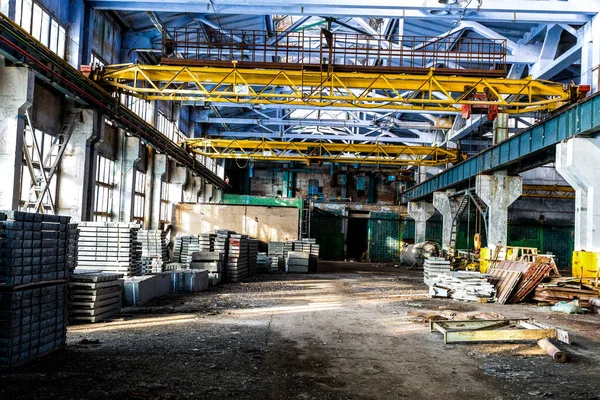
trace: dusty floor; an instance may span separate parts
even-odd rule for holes
[[[140,308],[127,310],[114,322],[70,327],[67,348],[13,371],[0,371],[0,399],[180,399],[499,399],[600,399],[600,315],[567,316],[552,314],[546,308],[533,305],[513,305],[475,304],[428,298],[420,273],[385,267],[363,268],[361,264],[321,264],[321,273],[310,275],[262,275],[241,284],[225,284],[196,295],[168,295]],[[440,334],[430,333],[424,320],[431,315],[477,315],[482,312],[500,312],[507,317],[532,317],[569,330],[574,345],[560,345],[569,355],[568,364],[556,364],[534,345],[511,344],[444,345]]]

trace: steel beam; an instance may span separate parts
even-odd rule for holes
[[[284,141],[301,140],[320,141],[331,142],[335,141],[354,142],[358,143],[363,142],[392,143],[417,144],[431,144],[432,142],[429,138],[413,137],[402,137],[390,134],[362,135],[339,134],[335,135],[320,132],[310,133],[283,133],[285,134],[247,131],[220,131],[214,134],[210,133],[209,136],[213,138],[257,138],[269,140],[279,140]]]

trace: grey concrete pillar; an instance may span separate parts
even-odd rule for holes
[[[84,109],[75,119],[73,131],[68,145],[61,161],[58,177],[58,196],[56,204],[57,214],[70,216],[75,221],[92,220],[96,173],[96,157],[93,145],[102,137],[102,131],[104,127],[104,118],[90,109]]]
[[[492,175],[478,175],[476,181],[476,194],[484,201],[488,208],[488,215],[489,219],[487,237],[488,248],[494,249],[496,245],[507,246],[508,207],[522,194],[522,177],[518,176],[509,176],[499,173]]]
[[[0,210],[18,210],[20,198],[21,168],[23,155],[24,113],[32,105],[34,88],[34,75],[29,69],[21,67],[1,67],[0,72],[0,172]]]
[[[460,200],[450,196],[455,193],[450,191],[446,192],[434,192],[433,205],[442,215],[442,246],[444,250],[448,250],[451,238],[451,234],[454,220],[458,211]]]
[[[435,211],[433,204],[429,202],[423,201],[419,201],[417,202],[409,202],[407,211],[410,216],[414,219],[415,223],[415,243],[420,243],[426,241],[426,221],[431,218]]]
[[[184,190],[183,196],[184,202],[197,203],[201,201],[202,197],[202,186],[203,180],[201,177],[190,175],[186,186]]]
[[[119,154],[122,157],[116,163],[116,173],[118,178],[116,181],[116,188],[114,197],[114,205],[113,209],[118,213],[118,221],[123,222],[129,222],[133,221],[134,209],[135,185],[135,180],[137,165],[142,156],[142,145],[139,138],[128,136],[124,136],[121,142]]]
[[[600,251],[600,138],[574,138],[557,145],[555,166],[557,171],[576,191],[575,204],[575,218],[574,251]]]
[[[508,138],[509,130],[509,115],[505,113],[499,113],[496,118],[493,122],[493,145],[501,142]]]
[[[148,201],[150,205],[149,220],[149,229],[160,229],[161,192],[164,178],[168,168],[168,159],[166,155],[153,153],[153,160],[151,172],[150,191],[150,197]]]
[[[170,182],[171,184],[169,194],[169,198],[170,202],[174,204],[183,202],[183,190],[188,181],[188,177],[187,168],[173,164],[173,167],[170,172]]]

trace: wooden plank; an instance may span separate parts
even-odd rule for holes
[[[486,330],[464,331],[448,331],[446,334],[446,343],[473,342],[500,341],[529,341],[542,339],[546,338],[555,339],[557,334],[555,329],[516,329],[512,330],[505,329],[501,330]]]

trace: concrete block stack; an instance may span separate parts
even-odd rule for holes
[[[152,299],[167,294],[171,291],[173,273],[165,273],[129,278],[124,280],[123,285],[123,304],[126,306],[140,306],[145,304]]]
[[[70,217],[9,211],[0,213],[0,366],[14,366],[24,363],[60,348],[65,343],[67,320],[67,281],[72,264],[69,264],[69,243],[71,232],[69,228]]]
[[[440,276],[437,282],[430,286],[430,294],[434,297],[450,297],[456,300],[466,301],[489,302],[493,302],[495,298],[496,290],[494,286],[489,280],[491,276],[475,272],[458,271],[456,272],[447,272]]]
[[[214,251],[214,244],[216,236],[216,234],[212,233],[204,233],[199,235],[200,250],[198,251],[205,252],[210,252]]]
[[[176,293],[187,292],[198,292],[206,290],[209,284],[208,271],[204,270],[178,270],[170,273],[171,279],[171,290]]]
[[[215,230],[216,237],[214,243],[214,250],[223,254],[223,259],[227,260],[229,248],[229,239],[230,235],[235,232],[227,230]]]
[[[229,250],[227,260],[225,275],[225,279],[229,282],[240,282],[248,276],[248,235],[232,234],[229,240]]]
[[[71,274],[77,266],[78,250],[78,243],[79,233],[78,224],[74,223],[68,224],[68,242],[67,259],[68,269]]]
[[[425,260],[423,268],[424,272],[424,283],[431,287],[441,279],[447,273],[451,271],[450,261],[448,261],[441,257],[430,257]]]
[[[248,240],[248,276],[252,276],[256,275],[257,271],[257,262],[258,254],[259,240],[250,238]]]
[[[138,239],[139,225],[131,223],[101,222],[81,222],[79,226],[78,255],[76,271],[93,271],[120,274],[126,277],[141,275],[141,265],[142,247]]]
[[[266,254],[268,253],[263,252],[259,252],[257,256],[257,272],[265,273],[270,271],[272,267],[273,261],[271,257]]]
[[[222,270],[224,262],[224,254],[216,251],[202,251],[200,252],[193,253],[192,263],[190,265],[190,269],[201,270],[207,270],[209,274],[209,282],[211,286],[219,283],[222,281]]]
[[[164,263],[168,260],[166,241],[166,233],[161,230],[140,230],[138,233],[138,239],[141,243],[142,253],[141,259],[142,265],[142,274],[156,274],[162,272]]]
[[[286,272],[297,273],[309,273],[309,263],[310,253],[301,251],[289,251],[286,258]]]
[[[284,242],[273,241],[268,243],[268,255],[272,258],[273,262],[270,269],[272,271],[283,271],[285,267],[285,259],[284,246]]]
[[[106,319],[120,312],[121,308],[122,282],[123,274],[91,271],[82,271],[76,270],[69,283],[69,304],[70,320],[73,322],[84,322],[95,323]]]

